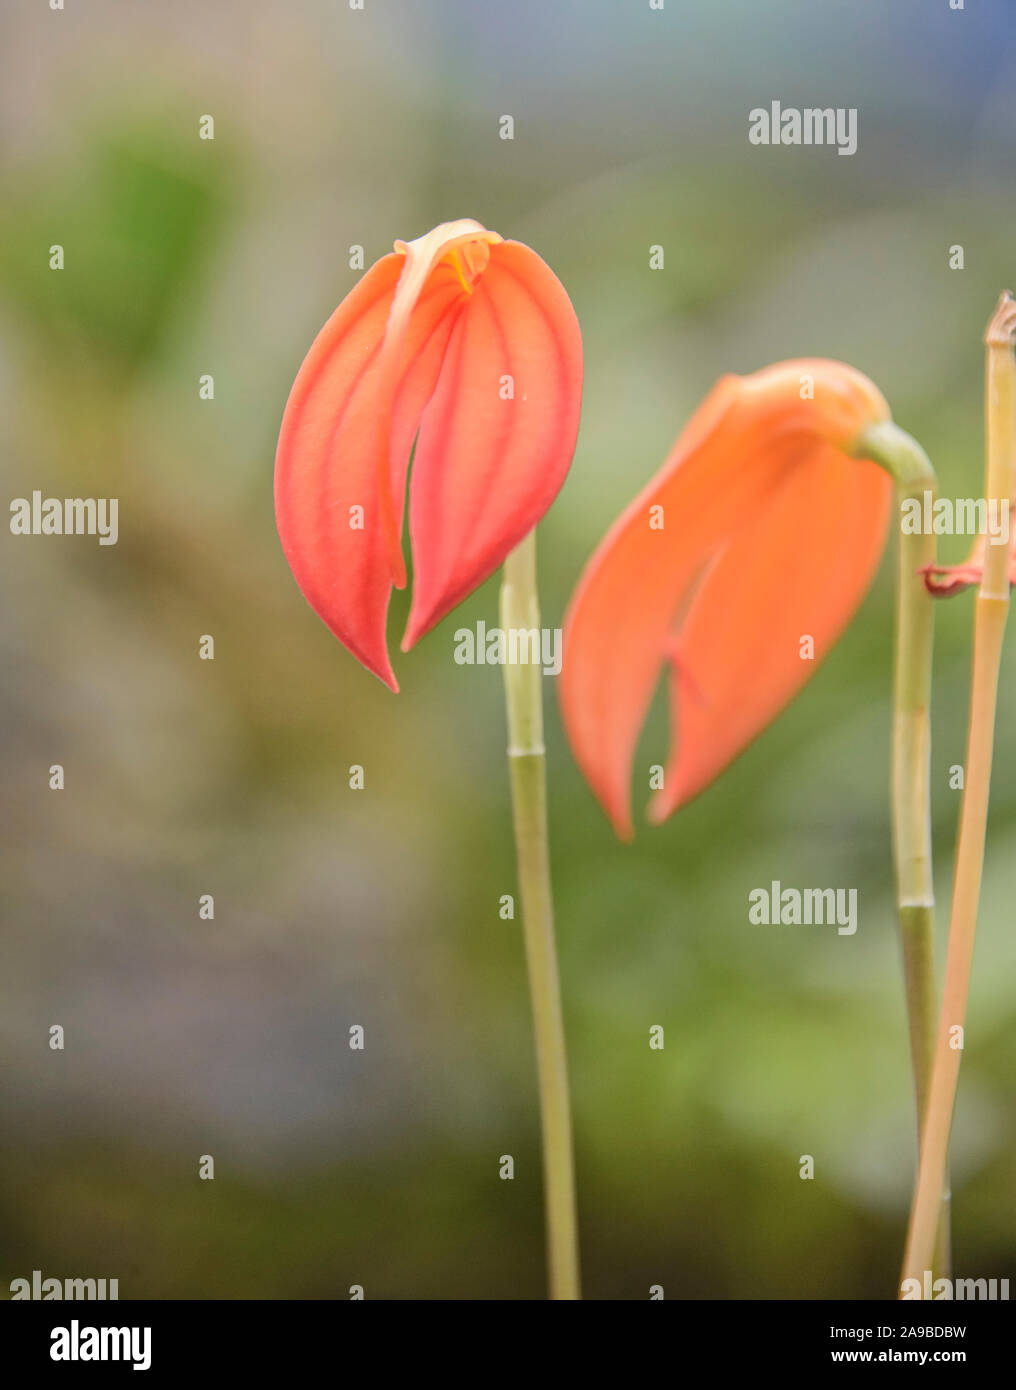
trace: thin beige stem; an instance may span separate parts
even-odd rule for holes
[[[935,533],[902,526],[903,504],[915,499],[923,510],[926,493],[935,496],[938,482],[930,461],[918,442],[890,421],[866,429],[854,446],[854,452],[882,464],[896,480],[900,511],[894,659],[891,792],[893,855],[915,1101],[916,1129],[919,1137],[930,1085],[939,1004],[935,970],[934,893],[932,862],[930,774],[930,713],[935,602],[926,590],[921,571],[936,562]],[[947,1181],[942,1192],[935,1270],[941,1274],[949,1274],[949,1199]]]
[[[563,1300],[580,1298],[578,1244],[573,1151],[565,1041],[553,916],[546,803],[546,777],[542,706],[542,668],[538,662],[521,662],[504,666],[509,738],[508,751],[523,924],[534,1032],[541,1114],[550,1297]],[[503,628],[541,631],[536,574],[535,533],[531,533],[506,559],[501,594],[501,620]]]

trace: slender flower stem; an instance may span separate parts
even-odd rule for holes
[[[976,608],[965,784],[960,821],[943,1001],[923,1130],[918,1178],[915,1188],[901,1279],[921,1281],[933,1258],[937,1203],[944,1179],[961,1057],[983,866],[999,669],[1009,602],[1009,547],[986,542],[984,564]],[[987,445],[986,496],[988,503],[1009,508],[1014,490],[1014,448],[1016,444],[1016,367],[1012,345],[1016,303],[1005,294],[996,308],[985,337],[987,351],[986,428]]]
[[[894,424],[887,421],[870,428],[859,440],[854,451],[885,466],[896,481],[900,514],[894,664],[891,792],[893,851],[918,1134],[927,1104],[934,1054],[938,999],[935,974],[934,912],[930,798],[930,709],[935,605],[924,584],[921,570],[936,563],[935,532],[902,526],[903,504],[914,499],[924,512],[925,494],[935,497],[938,479],[921,445]],[[934,1265],[937,1274],[948,1275],[950,1260],[950,1202],[947,1178],[943,1178]]]
[[[546,803],[546,762],[543,738],[542,669],[537,661],[504,665],[509,742],[508,750],[519,880],[540,1097],[550,1297],[557,1300],[580,1298],[574,1165],[565,1041],[553,918]],[[536,545],[534,531],[506,558],[501,589],[501,623],[504,630],[540,631],[540,621],[536,577]]]

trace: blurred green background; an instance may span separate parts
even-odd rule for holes
[[[347,248],[363,244],[367,263],[440,221],[466,216],[533,245],[566,283],[584,328],[586,375],[582,428],[570,479],[539,532],[544,621],[557,626],[582,564],[719,374],[809,353],[843,358],[871,375],[934,458],[947,497],[977,495],[982,473],[982,329],[999,290],[1016,280],[1014,17],[1005,0],[950,8],[909,0],[667,2],[398,0],[145,4],[9,7],[3,18],[0,376],[6,493],[119,498],[120,543],[7,536],[1,548],[4,927],[0,979],[0,1288],[23,1275],[119,1277],[121,1297],[346,1297],[356,1283],[372,1298],[539,1297],[544,1290],[536,1094],[519,924],[498,919],[499,895],[515,891],[500,671],[453,664],[453,629],[496,617],[494,579],[396,665],[403,693],[393,698],[337,644],[298,594],[274,533],[271,484],[275,438],[291,380],[316,330],[355,281]],[[596,1298],[757,1298],[892,1297],[913,1167],[913,1120],[888,848],[887,796],[892,569],[891,555],[851,630],[791,709],[697,803],[619,846],[570,759],[547,680],[551,831],[576,1130],[585,1291]],[[1016,992],[1016,639],[1005,664],[984,898],[954,1148],[957,1273],[1014,1275]],[[939,606],[933,769],[940,904],[946,906],[958,801],[947,772],[963,759],[971,609],[969,595]],[[859,888],[860,930],[749,927],[746,895],[769,881]],[[749,146],[748,110],[771,102],[859,108],[859,152]],[[667,737],[659,701],[637,759],[637,806]],[[515,1155],[516,1181],[498,1180],[500,1154]],[[396,595],[390,632],[397,641],[408,603]],[[198,1180],[200,1155],[215,1156],[215,1182]],[[366,1051],[348,1049],[350,1025],[366,1028]],[[215,662],[197,659],[202,634],[215,636]],[[348,790],[350,764],[364,765],[366,789]],[[968,541],[946,537],[944,559],[961,559]],[[198,920],[198,896],[211,893],[216,920]],[[66,790],[47,788],[54,762],[66,766]],[[515,116],[515,141],[498,139],[500,115]],[[800,1155],[815,1156],[815,1181],[798,1178]],[[666,1028],[665,1051],[649,1051],[650,1026]],[[201,374],[214,375],[215,401],[198,399]],[[53,1023],[67,1030],[63,1053],[47,1046]]]

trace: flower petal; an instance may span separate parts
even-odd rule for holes
[[[892,481],[875,463],[848,458],[828,444],[818,444],[814,457],[788,475],[755,518],[728,544],[697,591],[681,629],[671,679],[672,749],[662,785],[650,804],[649,819],[657,824],[703,789],[765,728],[808,680],[845,628],[868,588],[884,548],[891,505]]]
[[[435,299],[445,308],[461,308],[488,264],[490,244],[501,242],[501,237],[470,218],[442,224],[412,242],[395,241],[395,251],[406,258],[389,313],[380,360],[380,380],[375,408],[378,416],[376,460],[381,521],[393,582],[399,589],[406,585],[406,572],[401,548],[402,480],[398,467],[392,472],[390,427],[397,385],[406,360],[408,341]]]
[[[564,723],[577,763],[622,838],[631,838],[630,783],[634,750],[661,670],[680,605],[720,540],[729,521],[728,506],[746,507],[759,502],[766,479],[739,473],[737,456],[715,460],[705,447],[737,396],[737,378],[722,378],[697,411],[664,467],[614,525],[586,567],[565,617],[563,665],[558,685]],[[664,530],[652,529],[653,508],[663,507]]]
[[[543,516],[565,480],[574,449],[581,401],[582,351],[578,322],[566,291],[549,268],[529,247],[510,241],[491,246],[489,259],[453,329],[437,387],[422,417],[410,484],[409,519],[414,565],[413,602],[402,649],[407,650],[490,574]]]
[[[396,365],[386,364],[383,349],[397,287],[406,263],[404,255],[393,253],[376,262],[341,303],[316,338],[296,378],[286,406],[276,455],[275,498],[277,525],[287,560],[307,601],[354,656],[395,691],[397,687],[384,632],[393,581],[377,460],[379,446],[386,453],[385,494],[400,526],[409,454],[425,403],[433,391],[458,310],[467,300],[453,274],[434,275],[417,293],[412,314],[398,335]],[[352,508],[362,508],[362,528],[353,525]]]

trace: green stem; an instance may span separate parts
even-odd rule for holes
[[[962,1052],[984,857],[999,671],[1009,604],[1009,547],[990,544],[985,538],[982,576],[975,609],[973,661],[964,790],[958,838],[945,980],[928,1101],[923,1126],[919,1170],[912,1203],[902,1278],[920,1283],[933,1258],[937,1200],[945,1175]],[[987,356],[986,417],[987,455],[985,495],[989,505],[1010,506],[1016,485],[1016,367],[1012,347],[1016,316],[1016,302],[1003,294],[986,333]]]
[[[504,669],[509,740],[508,749],[520,892],[540,1097],[550,1298],[577,1300],[580,1296],[574,1166],[565,1041],[554,930],[546,804],[546,763],[543,739],[542,668],[538,661],[506,663]],[[503,629],[541,632],[537,589],[535,531],[506,558],[501,591],[501,622]]]
[[[854,451],[883,465],[896,481],[900,515],[893,695],[893,726],[891,786],[893,852],[918,1135],[921,1129],[928,1098],[934,1054],[938,1004],[936,981],[930,797],[930,710],[935,600],[928,594],[920,571],[936,562],[936,539],[934,531],[903,526],[904,502],[917,501],[923,519],[926,493],[934,500],[938,488],[934,470],[921,445],[891,422],[871,426],[861,437]],[[950,1199],[947,1177],[942,1184],[934,1267],[937,1274],[948,1275],[950,1260]]]

